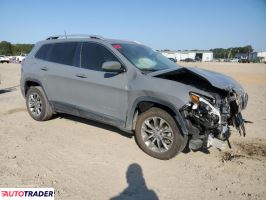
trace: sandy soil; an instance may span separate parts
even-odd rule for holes
[[[246,124],[247,132],[247,138],[240,137],[235,130],[231,139],[233,148],[221,152],[214,148],[210,149],[210,153],[196,152],[181,153],[176,157],[168,161],[162,161],[149,157],[139,149],[133,138],[129,135],[113,127],[74,117],[63,115],[46,122],[38,122],[31,119],[25,108],[25,102],[19,90],[20,64],[0,64],[0,73],[2,77],[2,84],[0,84],[0,187],[54,187],[56,192],[56,199],[72,200],[89,199],[142,199],[170,199],[266,199],[266,109],[265,105],[266,93],[266,64],[210,63],[179,63],[183,65],[193,65],[225,73],[235,78],[243,84],[244,88],[248,91],[250,99],[247,109],[243,113],[245,118],[253,123]]]

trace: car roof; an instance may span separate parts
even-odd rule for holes
[[[126,40],[112,39],[107,39],[106,41],[110,43],[111,44],[136,44],[139,42]]]
[[[52,43],[61,42],[78,41],[97,41],[106,42],[110,44],[137,44],[140,42],[125,40],[116,39],[104,38],[100,36],[94,35],[59,35],[57,36],[51,36],[46,39],[47,40],[40,41],[40,43]]]

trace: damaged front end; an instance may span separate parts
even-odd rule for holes
[[[229,126],[233,126],[239,131],[240,135],[246,136],[246,133],[244,123],[241,112],[247,105],[248,98],[247,93],[239,94],[232,89],[222,92],[222,94],[212,94],[217,98],[212,98],[201,95],[193,92],[189,93],[191,101],[181,108],[181,113],[188,123],[189,131],[192,135],[189,144],[190,149],[196,150],[202,147],[207,147],[214,146],[221,149],[225,146],[224,141],[228,142],[229,147],[231,147],[229,140],[231,134]]]
[[[244,123],[245,121],[242,117],[241,111],[246,108],[248,100],[248,96],[240,85],[232,78],[222,74],[198,68],[181,68],[181,69],[164,73],[156,74],[153,76],[177,82],[196,88],[198,92],[193,91],[189,92],[190,100],[179,110],[185,120],[188,131],[191,136],[189,143],[189,148],[193,150],[199,149],[202,147],[207,147],[214,146],[221,149],[225,146],[225,141],[227,141],[229,146],[230,147],[229,138],[231,134],[230,130],[230,126],[235,127],[241,135],[245,136],[246,134]],[[209,95],[207,96],[199,93],[200,90]]]

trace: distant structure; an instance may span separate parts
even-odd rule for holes
[[[234,58],[241,59],[256,60],[257,59],[261,62],[266,62],[266,51],[262,51],[260,52],[243,53],[238,53],[234,56],[236,57]]]
[[[187,59],[199,60],[208,62],[213,60],[213,52],[211,51],[160,51],[162,54],[163,55],[169,58],[174,58],[178,61],[181,61]]]
[[[249,57],[249,53],[237,53],[235,56],[236,59],[248,59]]]
[[[266,62],[266,51],[262,51],[258,52],[254,52],[250,53],[249,52],[248,59],[251,60],[259,59],[260,62]]]

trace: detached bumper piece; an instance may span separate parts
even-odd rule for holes
[[[219,149],[224,149],[226,147],[226,143],[223,141],[216,138],[211,134],[208,136],[207,147],[209,147],[213,146]]]
[[[231,110],[232,117],[231,118],[232,122],[231,122],[234,127],[238,130],[239,134],[244,136],[245,138],[246,133],[244,124],[245,122],[245,121],[242,116],[241,111],[242,110],[246,108],[248,100],[248,96],[246,93],[241,95],[238,95],[234,92],[232,91],[228,94],[231,96],[227,99],[229,99],[229,103]]]
[[[219,149],[224,149],[226,146],[226,141],[230,149],[231,147],[229,140],[231,133],[229,125],[235,127],[241,135],[246,136],[245,126],[244,125],[245,121],[242,116],[241,111],[247,106],[248,97],[246,93],[238,94],[232,90],[227,93],[227,96],[219,96],[220,99],[216,100],[206,97],[194,93],[190,94],[191,98],[191,102],[187,104],[180,110],[187,124],[188,130],[191,137],[189,143],[189,148],[193,150],[197,150],[201,148],[210,148],[211,146],[215,147]]]

